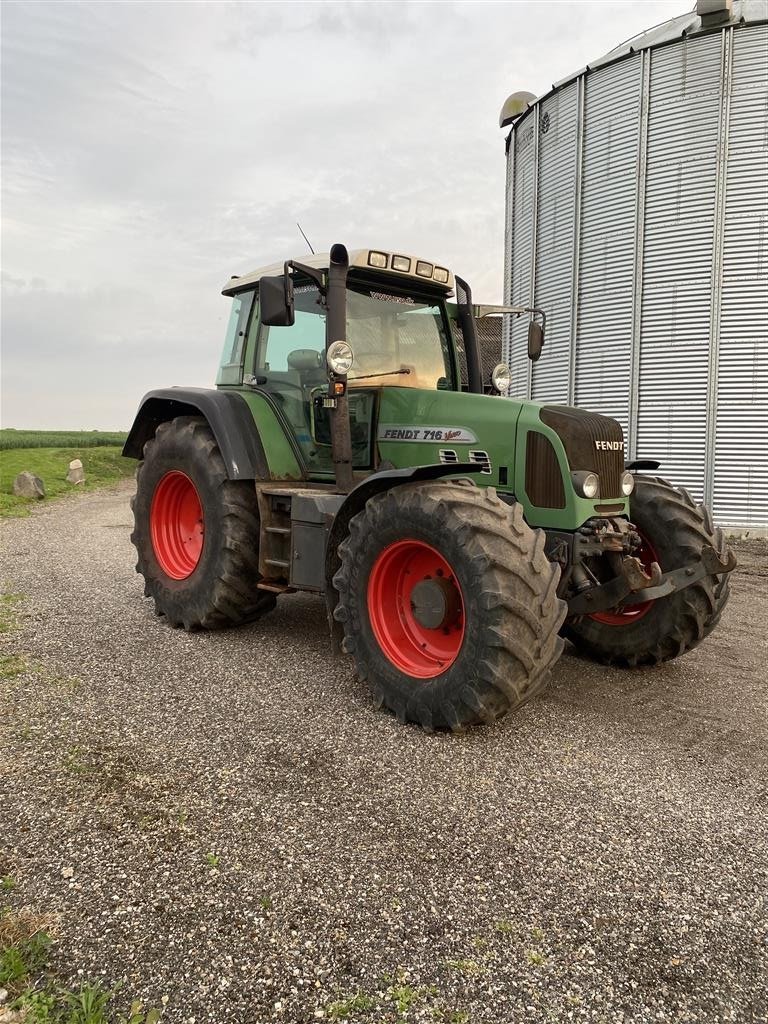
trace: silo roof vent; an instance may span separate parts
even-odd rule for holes
[[[730,20],[733,10],[733,0],[697,0],[696,9],[696,13],[701,19],[703,29]]]
[[[500,128],[510,124],[526,111],[536,98],[533,93],[525,91],[517,91],[509,96],[503,105],[500,114],[499,122]]]

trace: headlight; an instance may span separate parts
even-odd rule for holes
[[[599,494],[599,477],[594,472],[577,471],[572,474],[572,480],[575,488],[578,494],[585,498],[590,499],[596,498]]]
[[[635,480],[633,475],[630,471],[625,471],[622,476],[621,487],[623,495],[628,496],[633,492],[635,485]]]
[[[335,341],[328,348],[326,358],[328,366],[333,373],[342,376],[347,374],[352,366],[354,357],[352,349],[347,342],[341,341]]]
[[[410,258],[399,255],[393,255],[392,260],[392,267],[394,270],[407,273],[410,272],[411,262]]]
[[[416,266],[416,274],[419,276],[430,278],[432,277],[434,268],[432,264],[425,261],[417,261]]]
[[[491,380],[494,388],[501,394],[507,394],[511,384],[511,371],[508,365],[503,363],[499,363],[494,368],[491,375]]]
[[[449,271],[445,268],[439,267],[435,267],[434,274],[434,279],[439,283],[447,283],[449,279]]]
[[[368,264],[373,267],[381,269],[386,269],[388,262],[388,256],[386,253],[375,251],[369,251]]]

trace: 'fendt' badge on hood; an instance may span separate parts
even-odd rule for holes
[[[594,442],[596,449],[600,450],[617,451],[624,451],[624,440],[618,441],[595,440]]]

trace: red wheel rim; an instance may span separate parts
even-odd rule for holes
[[[625,626],[637,622],[647,614],[655,602],[649,601],[640,604],[623,607],[613,610],[608,610],[592,613],[589,617],[600,623],[613,626]],[[642,542],[640,548],[635,551],[635,557],[639,558],[644,568],[649,571],[652,563],[656,562],[661,565],[657,552],[646,536],[637,530]]]
[[[463,596],[451,566],[438,551],[426,543],[415,540],[402,540],[389,545],[379,554],[371,570],[367,591],[368,615],[376,640],[389,661],[408,676],[424,679],[433,678],[447,670],[457,658],[463,642],[465,629]],[[425,593],[433,600],[429,612],[424,613],[421,595]],[[429,625],[424,621],[427,614],[434,619],[441,617],[438,625]]]
[[[199,562],[202,553],[204,537],[203,512],[198,492],[190,478],[180,471],[170,471],[161,478],[154,492],[150,512],[150,530],[153,549],[158,563],[168,577],[177,580],[186,579],[193,573]]]

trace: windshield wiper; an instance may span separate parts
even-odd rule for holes
[[[412,372],[410,368],[400,368],[400,369],[379,373],[375,373],[351,377],[347,377],[348,381],[353,381],[365,379],[402,374],[406,374],[408,375]]]

